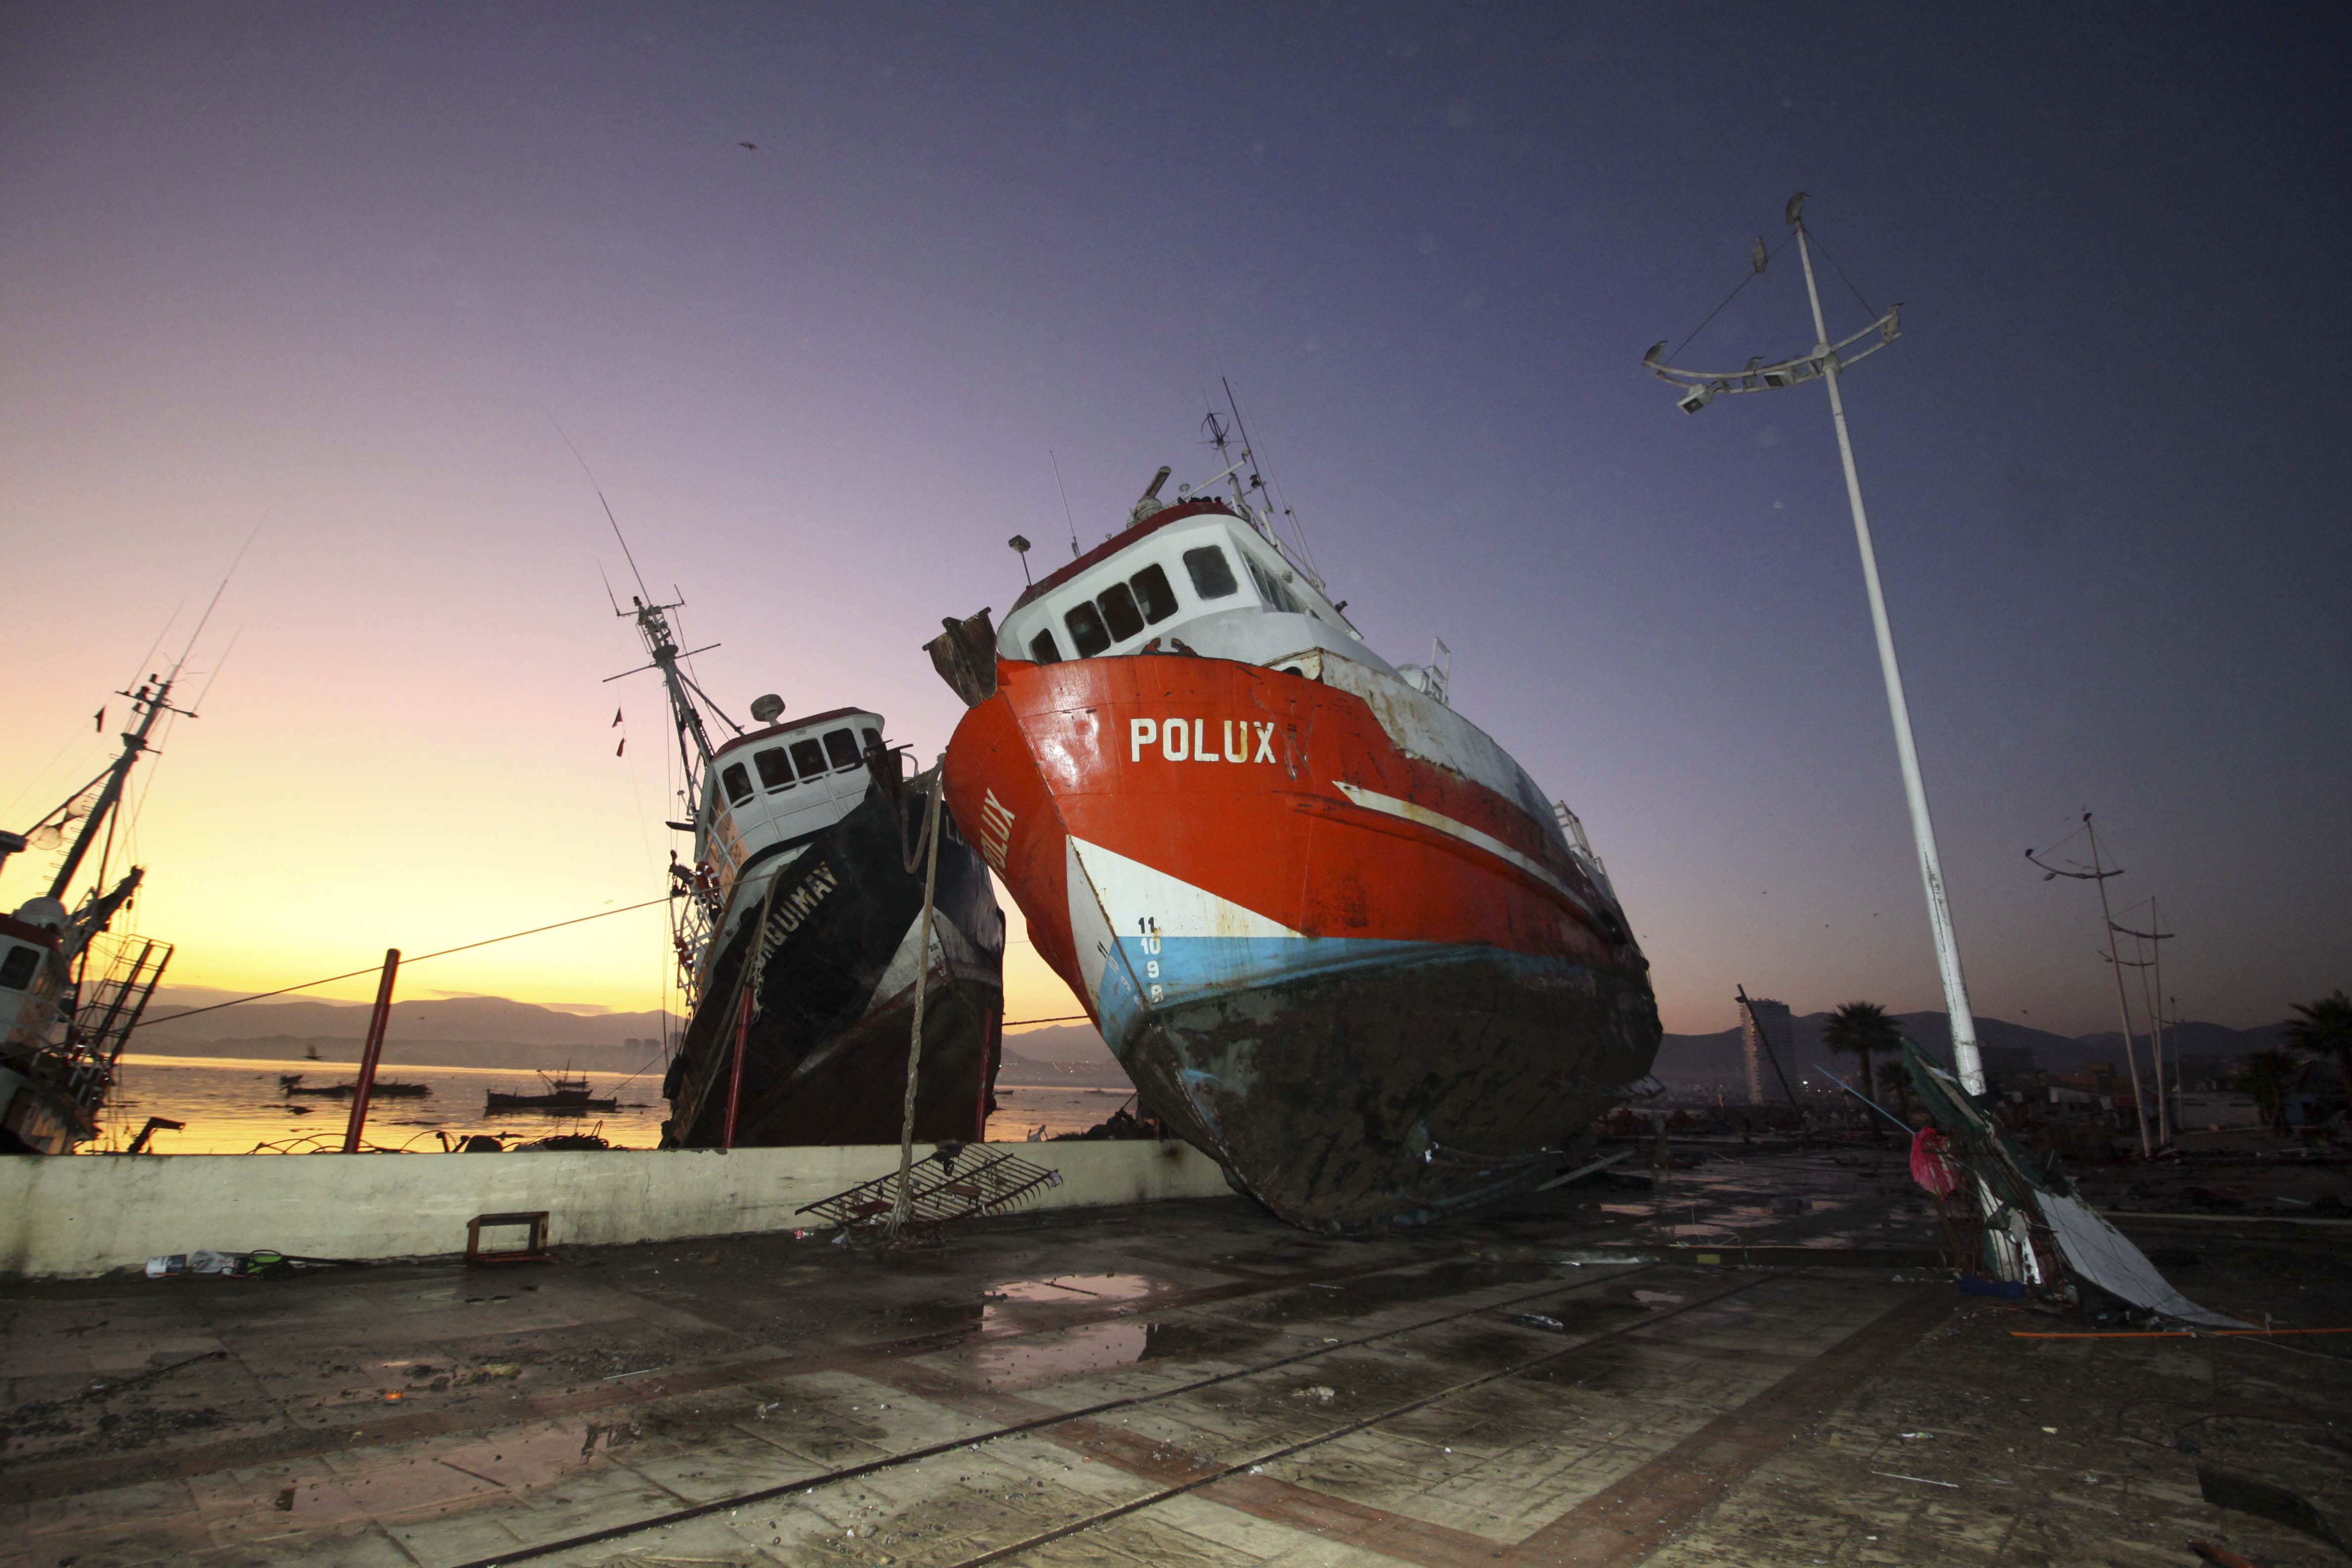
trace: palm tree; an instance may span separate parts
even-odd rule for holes
[[[2308,1004],[2295,1005],[2292,1010],[2302,1016],[2288,1020],[2281,1029],[2283,1042],[2291,1048],[2315,1055],[2333,1052],[2348,1085],[2352,1085],[2352,997],[2340,988],[2328,995]]]
[[[1878,1068],[1878,1083],[1881,1103],[1900,1118],[1907,1120],[1910,1112],[1911,1088],[1904,1064],[1898,1057],[1881,1064]]]
[[[2240,1091],[2252,1095],[2271,1118],[2273,1131],[2283,1137],[2287,1134],[2286,1100],[2299,1071],[2294,1058],[2286,1050],[2273,1049],[2252,1053],[2242,1060],[2242,1075],[2237,1085]]]
[[[1822,1027],[1822,1040],[1832,1051],[1857,1056],[1860,1062],[1860,1080],[1866,1089],[1872,1083],[1870,1054],[1875,1050],[1895,1050],[1901,1044],[1900,1033],[1882,1005],[1856,1000],[1837,1007]]]

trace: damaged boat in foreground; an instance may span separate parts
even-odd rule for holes
[[[985,610],[929,644],[935,665],[969,705],[948,750],[947,800],[1024,910],[1037,950],[1078,994],[1153,1114],[1223,1163],[1234,1183],[1298,1226],[1341,1234],[1429,1221],[1529,1188],[1559,1169],[1564,1146],[1649,1072],[1661,1031],[1643,959],[1604,870],[1565,805],[1554,807],[1502,747],[1449,707],[1443,670],[1391,665],[1368,647],[1303,557],[1279,542],[1245,447],[1226,497],[1188,491],[1163,504],[1164,467],[1118,533],[1026,590],[995,630]]]

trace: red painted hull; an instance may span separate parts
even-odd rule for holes
[[[1560,1147],[1648,1069],[1659,1034],[1645,967],[1612,896],[1522,801],[1399,746],[1413,721],[1336,684],[1224,660],[1145,654],[1042,666],[1001,660],[995,693],[969,710],[949,746],[949,803],[1022,905],[1039,952],[1083,1000],[1151,1108],[1286,1218],[1339,1232],[1423,1220],[1522,1188],[1556,1168]]]

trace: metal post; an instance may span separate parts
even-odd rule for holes
[[[2093,879],[2099,893],[2109,947],[2108,959],[2115,976],[2125,1051],[2135,1100],[2135,1116],[2144,1159],[2153,1155],[2147,1130],[2146,1110],[2129,1024],[2127,1002],[2116,941],[2116,931],[2110,910],[2110,902],[2104,887],[2103,867],[2089,812],[2083,817],[2094,858]]]
[[[901,1233],[911,1213],[912,1144],[929,964],[945,757],[942,752],[935,764],[926,818],[926,867],[909,1053],[905,1089],[898,1182],[887,1233],[894,1238]]]
[[[1982,1094],[1987,1088],[1907,709],[1842,398],[1837,359],[1832,354],[1802,222],[1797,223],[1797,236],[1822,365],[1865,582],[1909,812],[1927,900],[1933,939],[1947,1005],[1956,1068],[1964,1086],[1973,1094]]]
[[[392,994],[401,954],[397,948],[386,952],[359,1071],[342,1152],[349,1154],[359,1151],[373,1084],[387,1028]]]
[[[2159,1116],[2159,1139],[2162,1146],[2170,1147],[2168,1100],[2163,1026],[2164,995],[2161,976],[2161,935],[2151,942],[2153,972],[2153,996],[2151,1004],[2152,1038]],[[2162,922],[2157,900],[2152,897],[2150,900],[2150,924],[2155,931],[2161,933]]]

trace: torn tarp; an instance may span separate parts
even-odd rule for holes
[[[2218,1328],[2246,1327],[2240,1321],[2197,1306],[2167,1282],[2138,1247],[2080,1199],[2066,1178],[2020,1146],[1952,1075],[1930,1061],[1906,1038],[1903,1053],[1906,1072],[1947,1143],[1935,1152],[1957,1164],[1968,1178],[1958,1196],[1973,1197],[1982,1210],[1981,1261],[1995,1277],[2048,1289],[2059,1288],[2053,1264],[2062,1260],[2065,1272],[2134,1306],[2193,1325]]]

